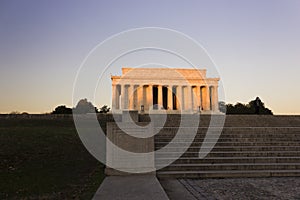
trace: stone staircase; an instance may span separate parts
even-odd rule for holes
[[[205,158],[199,158],[199,151],[207,132],[210,116],[201,117],[197,133],[195,137],[187,132],[185,135],[174,139],[179,127],[180,116],[175,116],[169,117],[163,127],[154,127],[161,130],[155,136],[155,150],[163,149],[163,151],[156,151],[155,158],[155,164],[158,169],[157,174],[158,178],[166,178],[170,177],[177,178],[232,177],[259,177],[282,176],[300,176],[300,116],[241,116],[233,115],[227,116],[223,130],[219,138],[217,134],[211,133],[210,138],[205,141],[205,144],[217,142],[211,152],[208,147],[206,152],[209,152]],[[164,164],[169,163],[172,159],[176,161],[161,169]],[[185,147],[189,141],[193,141],[189,147],[185,152]],[[171,143],[170,147],[165,146]],[[212,128],[218,129],[218,126]],[[183,127],[188,129],[190,127]]]

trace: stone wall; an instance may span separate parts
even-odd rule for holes
[[[289,127],[293,126],[297,127],[300,126],[300,115],[272,115],[274,116],[268,115],[226,115],[225,118],[226,118],[224,127],[232,127],[237,126],[235,127],[255,126],[266,127],[270,126],[275,127],[282,127],[286,126]],[[58,120],[62,119],[66,120],[74,120],[72,115],[55,114],[30,114],[18,115],[4,114],[0,114],[0,119],[31,119],[54,120]],[[115,115],[98,113],[97,116],[98,120],[102,123],[118,121],[122,120],[122,114]],[[182,115],[178,114],[171,114],[167,116],[167,118],[165,126],[177,126],[180,121]],[[200,122],[199,126],[208,126],[210,121],[211,117],[210,115],[200,115]],[[139,114],[139,122],[150,122],[150,116],[147,114]],[[153,117],[157,116],[158,117],[162,115],[158,115],[160,114],[151,116]]]

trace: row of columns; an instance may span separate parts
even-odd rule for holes
[[[157,87],[157,98],[158,110],[162,109],[164,97],[163,94],[163,87],[167,87],[167,95],[165,95],[165,99],[167,96],[167,109],[172,111],[174,107],[176,110],[199,111],[199,109],[203,111],[218,111],[218,90],[217,86],[181,86],[175,85],[177,86],[170,85],[166,86],[160,85],[133,85],[124,84],[120,85],[112,85],[112,109],[117,110],[122,110],[126,109],[131,110],[141,110],[142,105],[144,110],[149,110],[153,105],[153,101],[154,93],[153,87]]]

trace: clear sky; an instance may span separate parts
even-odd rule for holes
[[[72,107],[72,92],[74,80],[79,66],[92,48],[110,36],[127,29],[153,26],[173,29],[185,33],[203,45],[217,65],[224,86],[227,103],[241,102],[246,103],[258,96],[276,114],[300,114],[300,94],[299,90],[300,82],[299,76],[300,72],[300,0],[274,0],[196,1],[155,0],[151,1],[106,1],[28,0],[24,1],[8,0],[0,0],[0,90],[1,94],[0,107],[0,113],[7,113],[14,111],[37,113],[49,112],[59,105],[64,104]],[[104,104],[110,104],[109,98],[104,97],[94,104],[98,107]],[[104,91],[103,96],[108,95]]]

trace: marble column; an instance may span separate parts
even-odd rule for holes
[[[117,88],[117,98],[116,96],[117,100],[117,109],[121,110],[121,85],[118,85]]]
[[[124,85],[123,83],[121,86],[121,108],[123,111],[126,107],[126,102],[125,97],[126,99],[126,93],[125,95],[126,91],[125,93],[126,87],[125,83]]]
[[[129,85],[125,85],[125,92],[124,90],[125,94],[125,99],[124,99],[125,101],[124,106],[125,104],[124,108],[126,109],[129,109],[129,94],[128,89],[129,91]]]
[[[201,110],[204,110],[204,103],[205,105],[204,100],[204,87],[202,86],[200,86],[200,104]]]
[[[168,101],[168,105],[166,106],[168,106],[168,110],[173,110],[173,91],[172,90],[173,86],[171,85],[169,85],[168,88],[168,98],[167,96]]]
[[[150,108],[154,109],[152,108],[153,106],[153,86],[152,85],[148,85],[147,90],[147,103],[148,107],[147,110],[150,110]]]
[[[143,100],[144,110],[148,110],[147,97],[147,87],[149,86],[145,85],[143,87]]]
[[[215,86],[213,88],[213,92],[214,96],[213,94],[213,101],[214,103],[213,106],[214,104],[213,109],[215,111],[219,111],[219,107],[218,96],[218,88],[219,87]]]
[[[133,90],[134,88],[133,97],[133,105],[134,103],[133,108],[134,110],[138,110],[139,109],[138,106],[138,98],[137,97],[138,85],[134,85]]]
[[[186,93],[187,97],[187,102],[185,104],[185,109],[189,111],[192,110],[192,88],[189,84],[186,89],[187,89],[187,95]]]
[[[116,96],[117,96],[116,93],[117,92],[116,89],[116,85],[113,84],[112,87],[112,110],[116,110],[116,106],[117,108],[116,103],[117,103]]]
[[[211,110],[211,97],[210,94],[211,96],[210,90],[210,86],[207,86],[206,89],[206,110]]]
[[[128,96],[127,94],[128,98],[128,108],[129,110],[133,110],[133,98],[134,100],[133,96],[133,92],[134,90],[133,89],[134,85],[128,85]]]
[[[161,110],[163,106],[163,101],[162,97],[163,99],[162,90],[162,85],[159,85],[157,86],[158,90],[158,110]]]
[[[176,100],[177,104],[177,109],[180,110],[182,109],[182,86],[178,85],[176,88],[176,94],[177,102]]]
[[[139,85],[139,87],[137,89],[137,98],[138,104],[137,102],[138,108],[138,110],[141,110],[141,105],[144,105],[143,98],[143,85]]]
[[[200,86],[196,86],[195,91],[195,99],[196,97],[195,105],[196,111],[199,111],[199,106],[201,106],[201,102],[200,91]]]
[[[182,99],[181,97],[182,101],[181,106],[182,110],[186,110],[187,98],[187,87],[186,86],[182,86]]]
[[[204,111],[208,111],[210,108],[209,109],[210,105],[209,89],[209,86],[207,85],[203,86],[201,88],[201,98],[202,96],[201,102],[202,108]]]
[[[196,111],[197,109],[197,103],[198,105],[197,101],[196,92],[196,87],[194,86],[192,86],[191,90],[192,88],[192,93],[191,91],[192,95],[191,94],[192,98],[192,106],[191,106],[193,111]]]

